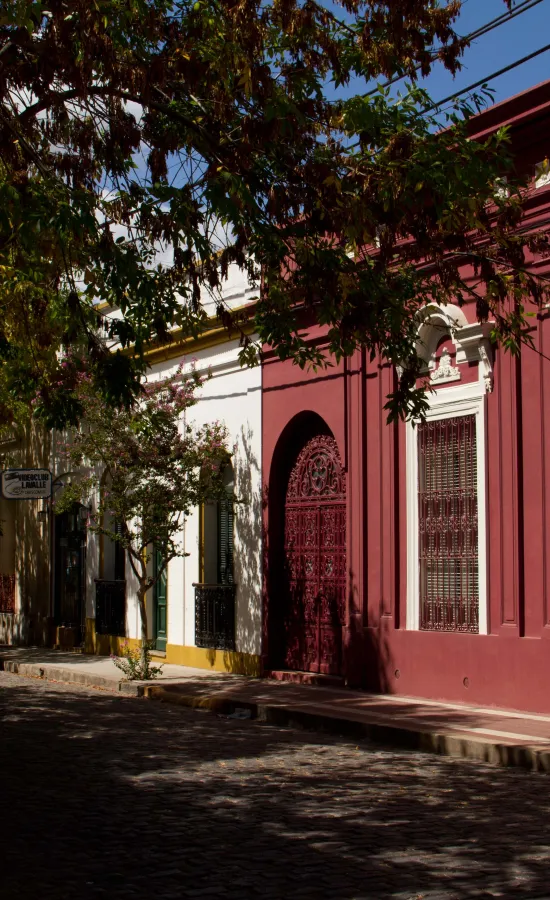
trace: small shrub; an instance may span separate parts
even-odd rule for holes
[[[162,666],[152,666],[151,653],[155,642],[149,641],[144,646],[145,653],[143,653],[142,647],[130,648],[128,642],[124,641],[122,645],[122,656],[110,655],[116,667],[122,671],[128,681],[139,680],[152,680],[158,677],[162,672]]]

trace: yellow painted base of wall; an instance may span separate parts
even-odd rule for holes
[[[95,632],[95,618],[87,618],[86,623],[85,646],[85,653],[103,656],[113,655],[121,655],[123,644],[132,649],[139,647],[141,642],[137,639],[120,637],[111,635],[100,635]]]
[[[167,644],[166,655],[158,656],[152,651],[152,657],[162,663],[186,666],[220,672],[248,675],[256,677],[260,676],[261,670],[260,657],[257,655],[232,651],[217,650],[186,646]],[[97,635],[95,628],[95,619],[86,618],[85,653],[107,656],[111,654],[120,655],[124,645],[133,649],[139,647],[141,643],[140,639],[124,638],[108,635]]]
[[[229,651],[168,644],[166,650],[166,657],[161,660],[167,663],[222,672],[247,675],[258,677],[261,672],[260,656],[256,655],[234,651]]]
[[[77,634],[75,628],[59,626],[55,628],[54,649],[65,650],[69,651],[75,648],[77,640]]]

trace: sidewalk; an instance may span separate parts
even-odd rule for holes
[[[208,682],[221,678],[238,681],[240,676],[227,675],[206,670],[163,663],[159,660],[154,660],[155,665],[162,664],[162,674],[153,682],[129,682],[125,680],[123,674],[114,664],[111,658],[39,648],[11,647],[2,646],[0,650],[0,670],[28,677],[41,678],[45,680],[77,684],[93,688],[122,693],[128,696],[141,697],[145,695],[145,690],[148,685],[156,684],[185,685],[190,679],[194,684],[199,679],[204,679]]]
[[[0,649],[0,669],[25,676],[78,684],[132,696],[208,710],[221,714],[254,718],[274,724],[326,731],[354,738],[365,738],[381,744],[478,760],[504,766],[517,766],[550,773],[550,716],[532,715],[505,710],[439,703],[419,699],[367,694],[363,692],[289,683],[207,671],[166,664],[161,677],[153,682],[125,682],[110,659],[46,650],[19,648]]]

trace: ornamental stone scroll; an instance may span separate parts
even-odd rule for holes
[[[418,337],[416,349],[418,355],[425,365],[424,373],[430,373],[430,382],[436,387],[443,383],[461,381],[460,366],[465,363],[477,362],[479,369],[479,381],[483,382],[486,392],[491,392],[493,387],[492,350],[489,338],[493,323],[469,323],[462,309],[452,304],[442,306],[431,304],[421,309],[418,315],[419,320]],[[451,365],[451,358],[447,348],[443,350],[438,366],[436,359],[437,348],[442,338],[449,336],[456,349],[455,366]]]

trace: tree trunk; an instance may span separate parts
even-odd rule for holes
[[[147,617],[146,594],[146,590],[145,586],[140,584],[138,591],[138,600],[140,612],[141,624],[141,654],[142,670],[145,674],[146,669],[147,657],[146,645],[148,640],[148,626]]]

